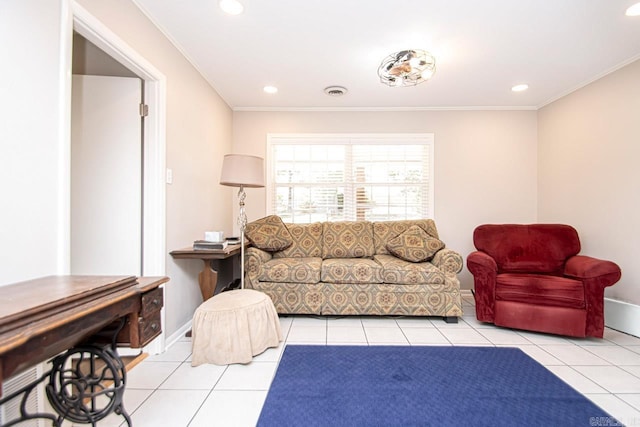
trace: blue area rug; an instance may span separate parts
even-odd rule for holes
[[[504,426],[564,426],[620,425],[608,414],[517,348],[471,347],[345,346],[297,346],[287,345],[260,415],[258,426]]]

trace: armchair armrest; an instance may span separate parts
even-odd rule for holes
[[[583,283],[585,295],[587,313],[586,336],[602,337],[604,328],[604,316],[603,312],[604,296],[604,288],[614,284],[621,278],[621,271],[618,265],[610,261],[602,260],[586,256],[577,255],[568,259],[565,265],[564,276],[579,280]]]
[[[486,253],[481,251],[474,251],[467,258],[467,267],[474,278],[474,284],[476,307],[476,316],[478,320],[485,322],[494,322],[495,315],[494,311],[495,303],[495,291],[497,272],[498,270],[496,261]]]
[[[454,251],[450,249],[444,248],[437,252],[430,262],[441,270],[446,273],[458,273],[462,270],[463,266],[463,259],[461,255]]]
[[[587,256],[577,255],[572,257],[566,262],[564,274],[569,277],[580,279],[586,279],[603,278],[603,276],[610,276],[610,280],[605,280],[606,284],[603,286],[610,286],[619,280],[621,276],[621,271],[618,265],[610,261],[603,260]]]
[[[473,275],[485,273],[493,272],[494,276],[497,272],[497,264],[495,260],[490,256],[484,252],[479,251],[475,251],[470,254],[467,258],[467,266],[469,270]]]

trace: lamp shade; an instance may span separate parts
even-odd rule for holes
[[[264,160],[260,157],[248,155],[229,154],[224,156],[222,170],[220,180],[221,185],[236,187],[244,187],[255,188],[264,187]]]

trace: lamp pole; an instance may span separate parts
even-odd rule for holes
[[[247,218],[245,210],[245,202],[246,194],[244,189],[244,185],[240,185],[238,193],[239,206],[238,225],[240,229],[241,237],[241,285],[240,289],[244,289],[245,277],[245,235],[245,230],[247,223]]]

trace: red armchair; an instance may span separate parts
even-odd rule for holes
[[[615,284],[621,277],[621,270],[615,263],[580,255],[580,242],[576,230],[569,225],[545,224],[522,225],[507,224],[503,225],[481,225],[474,230],[474,244],[477,250],[467,257],[467,266],[474,278],[476,314],[478,320],[506,327],[579,337],[602,337],[604,328],[604,288]]]

